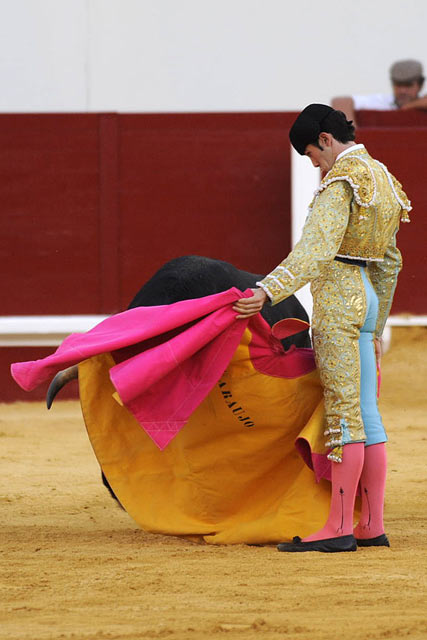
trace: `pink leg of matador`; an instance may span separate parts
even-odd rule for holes
[[[359,539],[368,539],[377,537],[384,533],[383,513],[384,509],[384,500],[387,464],[385,443],[380,443],[365,447],[365,458],[360,480],[362,497],[362,506],[360,519],[358,524],[354,531],[355,537]]]
[[[353,534],[353,516],[356,492],[363,466],[365,446],[363,442],[343,445],[343,461],[340,463],[332,462],[332,487],[330,511],[327,522],[323,528],[315,533],[303,539],[303,542],[315,541]]]

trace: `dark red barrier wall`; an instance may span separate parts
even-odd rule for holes
[[[296,115],[292,113],[214,114],[0,114],[0,172],[3,218],[0,248],[2,275],[0,282],[2,306],[1,315],[111,313],[124,309],[142,283],[164,262],[176,256],[192,253],[222,258],[250,271],[265,273],[275,266],[290,250],[290,161],[288,130]],[[423,262],[426,227],[425,149],[427,145],[427,113],[394,113],[360,112],[358,140],[366,143],[372,154],[378,156],[403,183],[414,204],[413,224],[403,226],[398,238],[406,262],[392,312],[427,313],[427,295],[423,292],[427,266]],[[0,352],[4,399],[14,397],[14,383],[8,379],[7,362],[32,357],[27,350],[14,349]]]
[[[100,295],[101,281],[99,265],[100,243],[100,218],[99,195],[100,179],[99,116],[95,115],[0,115],[1,144],[0,151],[1,196],[3,220],[0,248],[2,263],[6,267],[1,282],[2,315],[25,314],[69,314],[100,308]]]
[[[141,282],[156,268],[170,258],[188,253],[212,256],[227,260],[242,268],[259,273],[267,272],[290,249],[290,164],[287,135],[291,114],[200,114],[196,115],[154,115],[150,116],[120,115],[120,206],[121,224],[120,245],[122,293],[121,306],[125,305]]]
[[[21,115],[0,115],[1,147],[2,203],[7,223],[2,238],[0,250],[8,269],[1,283],[2,314],[29,314],[111,313],[125,307],[141,285],[162,263],[173,257],[190,253],[213,256],[231,261],[241,267],[261,272],[269,270],[290,248],[290,166],[287,132],[293,114],[251,114],[135,115],[98,114]]]

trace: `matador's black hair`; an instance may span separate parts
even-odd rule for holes
[[[304,109],[299,115],[295,121],[290,131],[289,135],[291,143],[300,155],[304,155],[307,144],[312,144],[319,147],[318,139],[321,132],[325,132],[329,133],[337,140],[343,143],[355,140],[355,130],[351,121],[348,121],[344,113],[333,109],[330,106],[321,104],[311,104]]]

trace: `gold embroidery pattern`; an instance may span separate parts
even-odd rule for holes
[[[326,420],[326,446],[332,449],[328,456],[331,460],[342,461],[342,445],[351,442],[358,442],[366,440],[360,407],[360,381],[359,332],[364,323],[366,312],[366,302],[365,291],[359,267],[333,261],[311,285],[314,303],[312,327],[315,355],[324,392]]]
[[[274,304],[279,302],[319,275],[325,264],[337,255],[342,257],[364,259],[370,262],[384,261],[384,267],[372,269],[373,283],[379,297],[382,312],[378,327],[377,336],[381,330],[385,310],[389,309],[401,261],[396,249],[390,248],[390,241],[398,229],[400,215],[404,219],[411,207],[409,201],[400,184],[388,171],[385,166],[371,158],[364,148],[338,160],[322,182],[310,207],[301,239],[287,258],[260,283]],[[380,291],[379,280],[384,278],[388,280]]]
[[[312,206],[318,194],[335,181],[345,181],[349,183],[352,188],[355,200],[362,207],[369,207],[374,203],[376,196],[376,183],[374,174],[372,168],[366,159],[361,156],[348,154],[336,162],[332,168],[322,180],[313,200]]]
[[[410,202],[403,190],[401,185],[383,164],[371,158],[365,149],[360,149],[351,154],[347,154],[337,161],[322,181],[313,201],[311,207],[316,205],[318,195],[336,181],[345,180],[351,186],[353,193],[349,223],[341,245],[337,253],[341,256],[360,258],[370,260],[382,260],[391,236],[395,233],[399,225],[399,221],[409,222],[408,211],[412,210]]]
[[[378,163],[386,174],[395,197],[401,206],[402,210],[401,217],[401,222],[411,222],[408,214],[412,209],[411,203],[405,192],[403,190],[401,183],[390,173],[385,165],[379,162]]]
[[[395,290],[397,284],[398,274],[402,267],[402,257],[396,245],[396,233],[392,238],[386,251],[383,262],[373,262],[368,265],[368,271],[373,286],[378,297],[379,305],[378,315],[376,329],[375,333],[377,337],[381,337],[389,314]]]

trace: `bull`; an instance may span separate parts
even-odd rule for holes
[[[179,301],[193,299],[220,293],[234,287],[243,290],[256,287],[256,282],[262,279],[263,275],[250,273],[239,269],[225,261],[199,256],[190,255],[176,258],[163,265],[141,288],[129,304],[128,309],[149,306],[169,305]],[[268,304],[264,305],[261,313],[266,322],[271,326],[285,318],[297,318],[308,322],[308,317],[306,311],[295,296],[291,296],[273,307]],[[78,377],[78,369],[76,365],[58,373],[54,378],[48,390],[46,401],[49,410],[56,395],[65,384]],[[283,346],[286,351],[293,345],[299,348],[306,348],[311,346],[308,330],[305,330],[281,341]],[[117,499],[104,474],[102,472],[102,481],[113,497]]]

